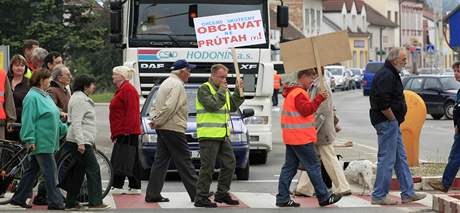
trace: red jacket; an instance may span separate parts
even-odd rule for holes
[[[121,135],[127,135],[134,134],[138,135],[141,133],[140,124],[140,111],[139,96],[137,91],[129,81],[124,81],[121,85],[116,91],[114,96],[110,103],[109,110],[109,116],[111,135],[112,140]]]
[[[324,97],[322,95],[318,94],[313,101],[310,102],[310,101],[305,98],[305,96],[301,95],[297,95],[295,98],[295,106],[299,113],[303,116],[308,116],[316,112],[320,104],[324,101]],[[289,93],[290,92],[295,88],[304,88],[299,85],[295,84],[286,84],[283,90],[283,97],[286,98]]]

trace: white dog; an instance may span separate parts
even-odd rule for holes
[[[344,169],[344,173],[347,180],[347,181],[356,183],[363,186],[363,190],[362,195],[364,195],[367,188],[369,194],[372,193],[373,189],[373,185],[372,181],[377,166],[370,161],[368,160],[354,160],[349,162],[345,162],[341,161]]]

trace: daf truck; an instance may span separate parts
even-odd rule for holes
[[[268,154],[272,149],[272,103],[274,66],[271,60],[270,31],[270,9],[268,0],[129,0],[120,1],[112,0],[110,4],[111,12],[111,42],[122,48],[124,64],[136,70],[132,83],[136,86],[141,96],[146,97],[153,86],[158,84],[170,75],[170,68],[173,62],[179,59],[184,59],[198,66],[192,72],[188,84],[202,84],[210,78],[210,68],[213,64],[220,63],[226,65],[230,70],[227,81],[230,89],[234,89],[236,76],[230,49],[207,50],[198,48],[192,18],[257,10],[261,11],[265,33],[266,43],[262,44],[237,48],[237,58],[241,77],[244,82],[244,91],[245,101],[240,109],[253,108],[255,115],[244,120],[248,128],[250,136],[250,161],[262,164],[266,163]],[[287,24],[287,7],[278,6],[277,18],[279,27]]]

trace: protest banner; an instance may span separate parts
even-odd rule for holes
[[[194,22],[198,48],[218,49],[227,48],[232,48],[232,54],[237,81],[241,82],[239,69],[237,60],[236,47],[246,46],[266,43],[265,36],[261,14],[259,10],[243,12],[211,16],[194,18]],[[243,95],[242,87],[239,94]]]
[[[321,71],[321,66],[337,63],[349,60],[351,59],[351,51],[347,31],[330,33],[312,37],[300,39],[288,42],[281,43],[280,47],[281,51],[281,56],[286,73],[291,73],[316,67],[321,78],[321,87],[324,88]]]

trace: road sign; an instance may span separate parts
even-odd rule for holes
[[[435,49],[434,45],[430,44],[428,44],[426,48],[426,51],[429,53],[434,53]]]

